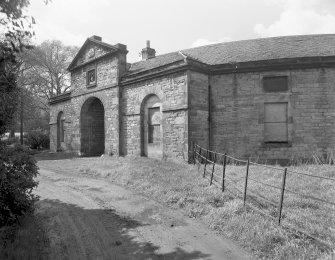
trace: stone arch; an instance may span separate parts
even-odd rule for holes
[[[99,156],[105,153],[105,148],[105,110],[103,104],[99,98],[95,97],[89,97],[83,104],[81,108],[80,121],[80,135],[81,147],[80,151],[83,156]]]
[[[163,116],[162,111],[162,104],[161,100],[157,95],[153,94],[149,94],[142,100],[140,115],[141,113],[141,155],[154,158],[162,158],[163,154],[163,135],[162,120]]]
[[[64,114],[61,110],[58,114],[57,119],[57,151],[61,151],[62,149],[62,143],[64,142],[65,134],[65,130],[64,126],[65,118]]]

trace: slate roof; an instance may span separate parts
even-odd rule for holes
[[[216,65],[232,63],[240,63],[254,61],[259,61],[283,59],[293,58],[314,57],[335,56],[335,34],[323,34],[321,35],[308,35],[288,36],[265,38],[237,41],[220,43],[188,49],[181,50],[182,53],[190,58],[209,65]],[[152,69],[185,59],[178,51],[158,56],[149,60],[136,62],[132,64],[129,70],[128,75]]]

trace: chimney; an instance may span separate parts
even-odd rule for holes
[[[94,35],[90,37],[92,39],[98,41],[102,41],[102,37],[95,35]]]
[[[143,60],[147,60],[155,57],[155,53],[156,53],[155,49],[152,49],[150,46],[150,42],[148,39],[146,42],[146,48],[143,48],[141,53],[142,59]]]

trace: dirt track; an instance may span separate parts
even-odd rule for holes
[[[49,238],[50,244],[48,251],[50,259],[186,259],[250,259],[246,253],[230,241],[222,239],[209,230],[202,224],[186,217],[181,212],[167,208],[162,205],[107,181],[107,180],[74,174],[70,169],[55,168],[52,161],[39,161],[40,172],[38,193],[41,197],[39,204],[38,214],[42,220]]]

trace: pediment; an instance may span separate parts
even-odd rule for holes
[[[80,49],[75,57],[69,66],[68,69],[70,71],[77,67],[81,65],[97,59],[100,57],[104,56],[107,54],[116,52],[118,49],[112,45],[96,40],[89,38],[88,38]]]

